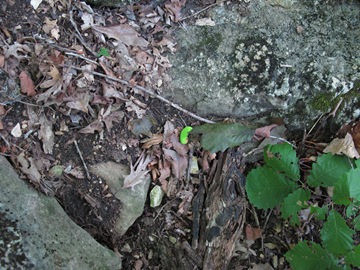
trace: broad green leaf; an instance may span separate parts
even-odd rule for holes
[[[360,231],[360,215],[358,216],[356,216],[353,221],[352,224],[354,228],[356,231]]]
[[[310,248],[306,241],[304,241],[299,243],[292,249],[288,251],[285,255],[286,259],[294,270],[325,269],[342,269],[336,265],[337,262],[335,257],[331,254],[330,254],[318,244],[311,242],[312,246]]]
[[[360,159],[356,159],[358,160],[355,160],[355,164],[357,168],[360,168]]]
[[[285,174],[285,175],[293,180],[297,180],[300,178],[300,174],[298,162],[298,158],[296,156],[296,151],[293,150],[292,146],[286,143],[281,143],[283,144],[269,145],[264,149],[264,157],[266,164],[276,170]]]
[[[356,168],[349,171],[349,172],[347,175],[347,180],[349,184],[349,190],[351,198],[356,199],[354,200],[360,201],[360,168]]]
[[[334,188],[334,192],[333,199],[337,204],[341,204],[346,205],[350,204],[352,200],[359,201],[360,201],[360,168],[355,168],[357,169],[351,169],[346,175],[341,177],[339,181],[335,184]]]
[[[287,195],[296,189],[297,186],[295,182],[287,179],[283,174],[280,174],[267,166],[263,166],[252,170],[248,175],[246,181],[246,188],[247,194],[251,203],[258,208],[263,209],[272,208],[280,204]]]
[[[298,215],[298,211],[307,207],[308,206],[307,202],[310,198],[310,191],[299,188],[290,194],[285,198],[281,208],[281,214],[283,218],[286,218],[291,217],[290,222],[291,225],[298,225],[300,224]]]
[[[313,164],[312,169],[308,177],[307,182],[310,185],[314,187],[323,186],[323,187],[334,186],[335,184],[340,178],[343,175],[351,169],[351,164],[349,161],[348,157],[344,156],[333,155],[330,153],[320,155],[322,156],[318,157],[317,162]]]
[[[208,150],[213,153],[220,151],[224,151],[228,148],[238,146],[247,141],[250,141],[254,135],[255,129],[246,126],[238,123],[217,123],[213,124],[204,124],[193,128],[190,134],[202,134],[201,141],[201,145],[204,149]]]
[[[349,204],[347,208],[346,209],[346,216],[347,218],[351,218],[353,216],[358,215],[356,214],[360,213],[360,201],[354,201],[353,203]]]
[[[347,175],[346,174],[342,176],[341,176],[339,180],[335,184],[332,198],[336,204],[344,205],[348,206],[351,202],[350,197],[350,191],[349,184],[347,179]]]
[[[319,207],[317,206],[311,206],[310,209],[310,213],[315,214],[316,219],[321,220],[325,220],[325,217],[328,211],[328,206]]]
[[[324,224],[320,232],[321,238],[323,242],[323,246],[329,251],[333,254],[338,256],[340,255],[344,255],[352,249],[353,245],[353,241],[352,237],[355,232],[349,228],[346,222],[338,212],[332,209],[329,213],[327,220]]]
[[[110,56],[109,51],[105,48],[101,47],[103,48],[100,48],[100,49],[96,56],[99,57],[103,56],[108,57]]]
[[[357,245],[354,249],[354,250],[349,252],[345,257],[345,262],[348,264],[353,266],[354,267],[360,267],[360,245]]]

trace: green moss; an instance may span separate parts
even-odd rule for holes
[[[332,94],[328,93],[319,93],[319,94],[315,96],[312,100],[310,104],[312,108],[323,112],[327,112],[332,106],[334,102]]]
[[[194,51],[198,53],[202,52],[207,55],[209,56],[214,54],[219,46],[223,42],[223,38],[221,34],[219,33],[213,32],[206,27],[201,27],[199,33],[199,37],[201,37],[198,43],[194,45]]]

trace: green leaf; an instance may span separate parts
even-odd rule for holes
[[[333,255],[329,253],[319,245],[311,242],[312,246],[310,248],[305,240],[299,243],[292,249],[285,254],[286,259],[294,270],[325,269],[342,269],[336,265],[337,261]]]
[[[338,212],[332,209],[329,213],[327,220],[324,224],[320,232],[321,238],[323,242],[323,246],[329,251],[333,254],[338,256],[340,255],[344,255],[352,249],[353,245],[353,241],[352,237],[355,232],[348,227],[346,222]]]
[[[104,47],[100,48],[100,49],[96,56],[99,57],[103,56],[108,57],[110,56],[109,51],[105,48]]]
[[[216,123],[214,124],[206,124],[194,127],[190,133],[193,134],[202,134],[201,141],[201,145],[204,149],[208,150],[213,153],[220,151],[224,151],[228,148],[234,147],[240,145],[245,142],[251,140],[256,130],[253,129],[238,123]]]
[[[297,186],[295,182],[287,179],[283,174],[280,174],[275,171],[267,166],[263,166],[252,170],[248,175],[246,181],[246,191],[248,196],[251,203],[258,208],[263,209],[272,208],[280,204],[287,195],[296,189]]]
[[[307,202],[310,198],[310,191],[299,188],[290,194],[284,199],[284,203],[282,204],[281,213],[281,214],[283,218],[287,218],[291,216],[290,223],[292,225],[298,225],[300,224],[298,215],[298,211],[307,207],[308,206]]]
[[[349,184],[347,180],[347,176],[346,174],[342,176],[341,176],[337,183],[335,184],[332,198],[336,204],[344,205],[346,206],[350,204],[351,205]]]
[[[317,206],[311,206],[310,209],[310,213],[315,214],[316,219],[321,220],[325,220],[325,217],[328,211],[328,206],[319,207]]]
[[[357,169],[351,169],[346,175],[341,177],[341,178],[338,182],[334,187],[334,191],[333,200],[338,204],[349,205],[353,200],[360,201],[360,168],[355,168]]]
[[[348,264],[352,265],[354,267],[360,267],[360,245],[357,245],[354,249],[354,250],[349,252],[345,257],[345,262]]]
[[[318,157],[317,162],[313,164],[312,169],[308,177],[307,182],[310,185],[314,187],[323,186],[323,187],[334,186],[335,184],[340,178],[343,175],[351,169],[351,164],[346,156],[342,156],[334,155],[334,156],[330,153],[320,155],[322,156]]]
[[[269,145],[264,149],[264,157],[265,161],[268,166],[273,168],[273,169],[283,173],[290,178],[294,180],[298,180],[300,178],[300,174],[298,162],[298,158],[296,156],[296,151],[293,150],[292,146],[286,143],[281,143],[283,144]]]
[[[358,160],[355,160],[355,164],[357,168],[360,168],[360,159],[356,159]]]
[[[354,200],[360,201],[360,168],[356,168],[349,171],[349,172],[347,175],[347,180],[349,184],[349,190],[351,198],[356,199]]]
[[[351,218],[353,216],[357,215],[357,213],[360,213],[360,201],[354,201],[353,203],[349,204],[347,208],[346,209],[346,216],[347,218]]]
[[[352,224],[354,228],[356,231],[360,231],[360,215],[358,216],[356,216],[352,222]]]

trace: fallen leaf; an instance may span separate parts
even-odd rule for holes
[[[10,134],[16,138],[18,138],[22,136],[22,132],[21,130],[20,123],[16,123],[18,124],[16,125],[15,126],[11,131]]]
[[[262,235],[262,229],[258,228],[254,228],[252,227],[248,224],[245,229],[246,237],[247,240],[255,240],[261,237]]]
[[[31,0],[30,4],[32,5],[35,10],[37,9],[42,2],[42,0]]]
[[[131,188],[131,190],[134,190],[134,187],[139,184],[143,182],[147,173],[150,171],[148,169],[147,171],[147,166],[151,160],[151,156],[147,156],[141,155],[135,164],[135,165],[130,164],[130,174],[124,177],[124,181],[123,188]]]
[[[21,93],[25,94],[28,96],[32,96],[36,95],[35,87],[34,83],[26,71],[22,71],[19,76],[21,89]]]
[[[142,147],[144,149],[148,149],[155,145],[159,145],[162,142],[163,138],[162,134],[152,134],[150,138],[148,138],[141,140],[141,143],[144,143]]]
[[[116,39],[117,40],[123,43],[128,46],[137,46],[142,48],[146,48],[147,47],[149,43],[144,38],[140,37],[138,32],[131,26],[126,24],[120,24],[122,25],[104,27],[93,25],[93,29],[108,36],[110,38]]]
[[[344,139],[335,138],[324,150],[323,152],[325,153],[329,153],[341,155],[345,155],[351,158],[360,158],[360,156],[357,150],[356,150],[354,142],[352,136],[348,133],[347,133]]]
[[[185,175],[188,164],[188,160],[187,157],[182,156],[177,153],[176,151],[169,149],[163,148],[164,156],[167,161],[171,164],[172,172],[177,179],[178,179]]]
[[[197,20],[196,19],[195,25],[200,26],[215,26],[215,22],[210,18],[202,18]]]
[[[53,150],[54,143],[54,139],[55,135],[54,135],[52,126],[52,122],[48,120],[45,114],[42,114],[39,119],[40,127],[38,134],[39,139],[41,139],[43,144],[43,149],[46,154],[52,154]]]
[[[40,186],[41,176],[38,170],[35,165],[33,160],[31,157],[27,158],[25,157],[25,153],[23,152],[17,156],[17,160],[21,166],[20,165],[20,170],[28,177],[31,182],[37,186]]]
[[[265,138],[269,138],[270,137],[270,133],[272,129],[278,126],[279,125],[273,124],[271,125],[270,125],[259,128],[256,129],[255,132],[254,138],[259,141]]]
[[[45,33],[50,35],[57,40],[59,39],[60,35],[59,36],[59,31],[60,31],[58,26],[57,25],[57,20],[51,20],[47,17],[45,17],[44,24],[42,28]]]

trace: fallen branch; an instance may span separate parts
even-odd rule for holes
[[[201,117],[185,109],[161,96],[157,94],[152,90],[136,85],[131,85],[128,81],[116,78],[116,77],[111,76],[103,74],[98,72],[86,70],[72,66],[68,65],[61,65],[67,67],[84,72],[86,72],[90,74],[108,79],[114,81],[118,82],[124,85],[137,90],[142,91],[160,100],[178,110],[196,119],[206,123],[215,123],[214,121]]]

